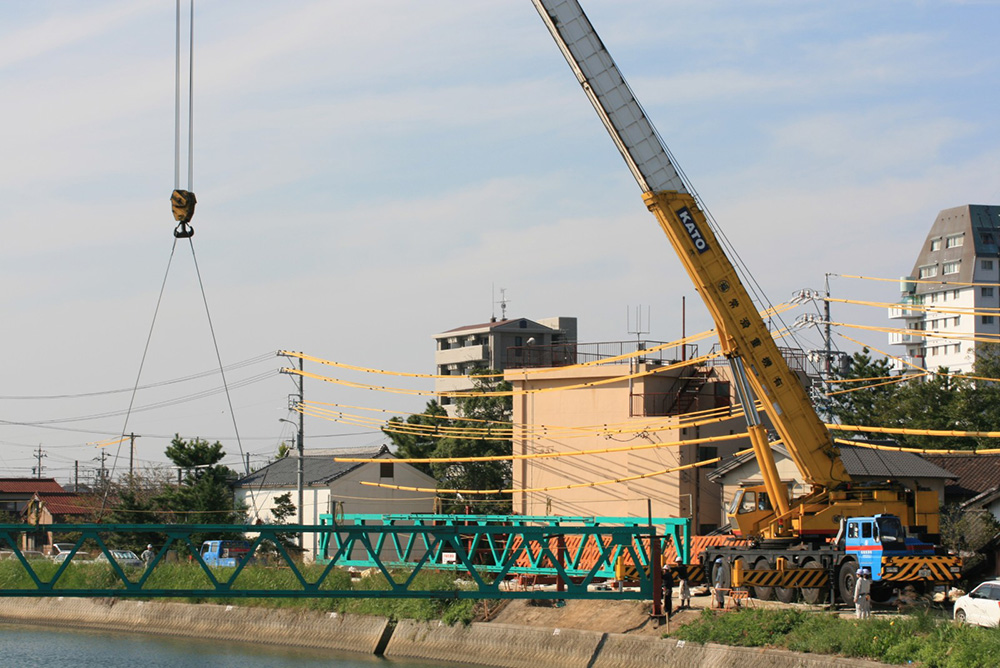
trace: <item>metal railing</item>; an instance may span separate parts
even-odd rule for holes
[[[620,591],[592,587],[620,557],[647,564],[645,545],[662,545],[656,529],[647,525],[615,526],[547,524],[513,526],[495,522],[404,525],[391,520],[378,525],[353,520],[336,522],[331,517],[326,525],[132,525],[116,524],[0,525],[0,550],[9,550],[10,558],[0,561],[0,596],[15,597],[264,598],[283,598],[596,599],[651,600],[657,572],[642,572],[636,589]],[[70,537],[73,548],[62,563],[29,559],[21,547],[23,537],[40,531],[54,532]],[[227,567],[216,565],[202,555],[194,537],[244,536],[249,544],[246,553]],[[139,568],[119,564],[111,553],[117,533],[159,545],[151,562]],[[327,547],[325,563],[303,564],[283,544],[285,537],[296,534],[319,534],[320,543]],[[524,571],[553,575],[559,583],[558,589],[516,588],[508,578]],[[354,556],[360,556],[376,585],[355,588],[347,574]],[[106,558],[104,563],[82,562],[74,557],[93,545]],[[582,552],[570,552],[568,545],[586,545],[597,553],[585,565]],[[440,578],[420,577],[435,571],[453,573],[449,586],[441,589]],[[186,554],[188,559],[167,565],[168,555]],[[393,546],[391,558],[381,556],[386,545]],[[420,554],[409,548],[419,542],[425,547]],[[439,563],[446,552],[453,564]],[[264,548],[271,550],[271,557],[264,561]]]
[[[523,368],[556,367],[599,361],[650,349],[664,344],[664,342],[648,341],[619,341],[613,342],[579,343],[563,343],[550,345],[509,347],[506,352],[505,368]],[[638,358],[640,362],[665,365],[698,356],[698,346],[694,344],[684,344],[644,354]],[[622,360],[623,365],[629,360]]]

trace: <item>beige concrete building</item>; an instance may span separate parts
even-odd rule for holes
[[[681,415],[733,405],[727,366],[688,367],[658,372],[669,360],[646,360],[635,365],[621,364],[581,367],[506,370],[505,377],[515,388],[513,424],[535,426],[515,429],[514,454],[565,453],[674,442],[746,432],[742,416],[695,427],[676,428]],[[513,488],[527,490],[513,495],[514,512],[529,515],[612,516],[646,517],[651,503],[653,517],[691,517],[695,533],[705,533],[723,524],[721,488],[707,479],[712,467],[668,473],[625,482],[572,489],[532,490],[624,478],[651,473],[719,456],[729,456],[750,444],[744,439],[568,457],[513,460]],[[629,381],[630,372],[649,373]]]
[[[434,335],[436,347],[435,362],[437,375],[454,377],[435,380],[435,391],[439,393],[470,390],[475,384],[467,376],[477,369],[492,369],[500,371],[512,366],[547,366],[566,363],[565,358],[572,356],[577,337],[577,320],[573,317],[554,317],[534,321],[523,318],[492,320],[486,323],[463,326]],[[439,402],[451,416],[455,416],[455,405],[450,397],[438,397]]]

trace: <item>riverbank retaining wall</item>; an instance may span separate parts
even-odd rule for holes
[[[610,634],[593,631],[528,627],[494,623],[449,626],[439,622],[400,621],[397,625],[384,618],[309,611],[245,607],[228,605],[71,598],[0,598],[0,622],[186,637],[364,653],[499,668],[681,668],[875,668],[886,665],[862,660],[803,654],[767,649],[703,645],[645,635]]]

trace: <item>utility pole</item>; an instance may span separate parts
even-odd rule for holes
[[[828,381],[831,377],[832,350],[831,335],[830,289],[830,273],[825,273],[825,294],[826,298],[824,301],[824,318],[825,324],[824,331],[825,353],[825,377]]]
[[[300,406],[304,399],[304,361],[301,355],[298,359],[298,374],[294,374],[291,369],[285,369],[281,372],[299,376],[297,381],[293,379],[299,393],[288,396],[288,410],[296,410],[299,415],[298,423],[282,418],[278,422],[286,422],[297,426],[296,446],[297,466],[297,496],[298,524],[302,525],[304,520],[304,414]],[[300,532],[298,536],[298,546],[304,549],[304,534]],[[291,358],[286,352],[285,356]]]
[[[36,474],[36,478],[40,479],[42,476],[43,467],[42,463],[42,459],[47,456],[42,451],[42,444],[40,443],[38,447],[37,453],[35,457],[37,460],[37,465],[35,470]]]
[[[104,484],[106,477],[106,472],[105,463],[107,456],[106,450],[102,450],[100,457],[100,466],[98,478],[99,484]]]
[[[129,467],[129,471],[130,479],[134,474],[134,463],[135,443],[135,439],[141,436],[131,433],[129,434],[130,442],[130,452]]]
[[[304,504],[304,414],[300,407],[299,416],[297,440],[297,452],[298,456],[297,469],[298,516],[298,522],[301,526],[304,522],[303,502]],[[300,405],[304,400],[304,373],[304,361],[301,356],[299,359],[299,370],[300,372],[298,381],[299,399]],[[304,534],[300,532],[299,539],[299,547],[304,549]]]

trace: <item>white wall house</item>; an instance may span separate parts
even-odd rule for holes
[[[396,462],[386,445],[362,450],[307,450],[303,462],[303,524],[319,525],[320,514],[412,514],[433,512],[435,494],[426,492],[414,492],[362,485],[362,481],[383,483],[411,487],[436,488],[437,481],[408,464]],[[293,452],[237,481],[234,485],[235,499],[248,507],[251,521],[274,522],[271,512],[275,505],[274,498],[290,492],[292,503],[297,506],[297,458]],[[307,561],[314,560],[318,546],[318,535],[307,533],[304,557]],[[377,458],[379,462],[336,462],[335,457]],[[293,524],[298,519],[294,517],[286,521]]]
[[[902,301],[890,310],[890,319],[895,321],[894,326],[908,331],[889,333],[890,344],[897,346],[898,356],[916,366],[932,371],[945,366],[951,371],[968,372],[973,370],[976,348],[973,338],[979,336],[1000,334],[1000,254],[1000,206],[965,205],[940,211],[925,240],[909,276],[901,280]],[[896,362],[897,371],[913,370],[908,364]]]

